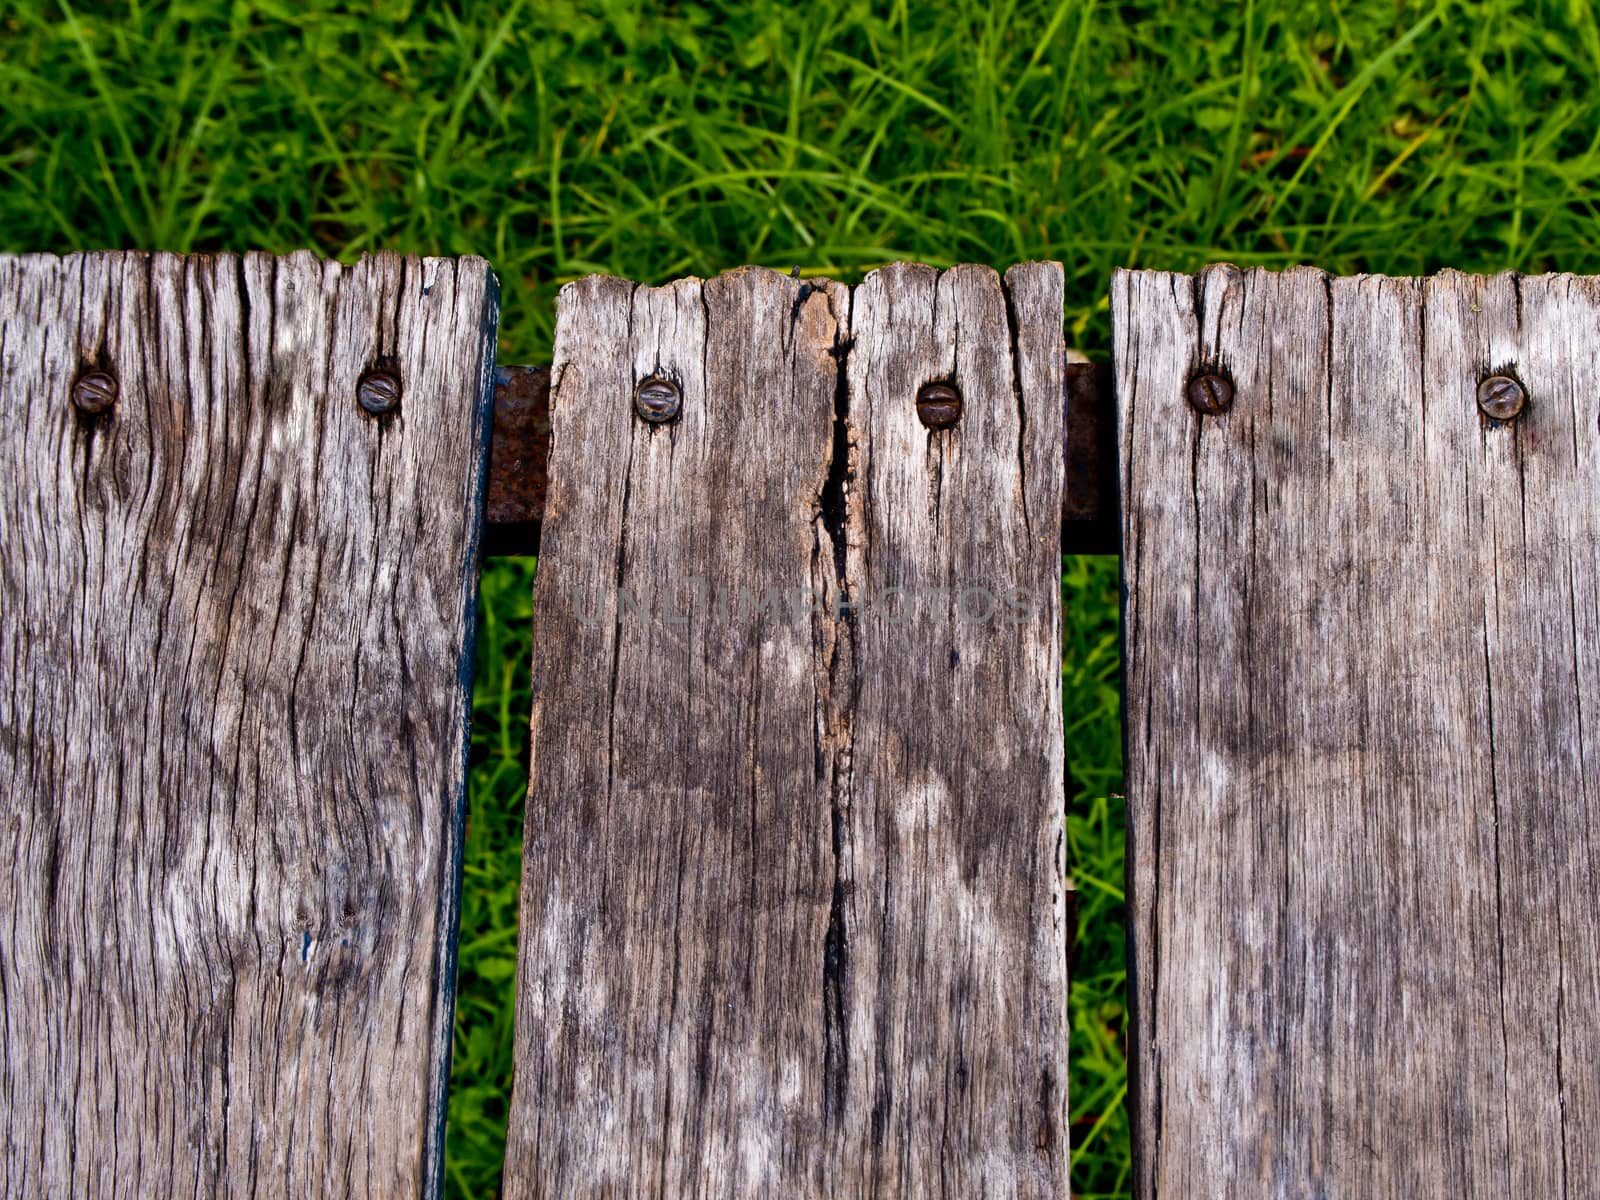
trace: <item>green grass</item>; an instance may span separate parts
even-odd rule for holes
[[[532,559],[487,560],[481,581],[481,618],[477,651],[468,818],[464,845],[455,1042],[453,1051],[446,1166],[450,1194],[457,1197],[496,1196],[505,1141],[513,1058],[513,995],[516,964],[523,805],[528,786],[528,726],[531,703],[530,659],[534,564]]]
[[[489,256],[505,284],[501,359],[532,362],[548,354],[556,287],[596,269],[654,282],[753,261],[853,279],[886,259],[1009,262],[1047,256],[1066,263],[1069,339],[1103,356],[1109,347],[1105,278],[1116,264],[1192,268],[1208,260],[1413,273],[1439,268],[1600,270],[1600,228],[1589,182],[1600,168],[1600,25],[1588,4],[1246,3],[1238,6],[985,0],[749,2],[474,5],[235,3],[220,1],[75,7],[0,2],[0,245],[7,249],[313,247],[342,258],[380,247]],[[527,690],[530,565],[503,560],[486,571],[450,1144],[452,1186],[461,1197],[494,1195],[505,1110]],[[1073,993],[1075,1181],[1081,1195],[1120,1195],[1127,1185],[1114,563],[1079,559],[1065,564],[1067,746],[1074,782],[1070,853],[1083,904]]]

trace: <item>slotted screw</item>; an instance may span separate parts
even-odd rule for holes
[[[949,382],[932,382],[924,385],[919,391],[916,400],[917,414],[923,425],[931,429],[946,429],[955,425],[961,418],[963,411],[963,400],[958,390]]]
[[[1229,379],[1214,371],[1205,371],[1196,375],[1189,381],[1186,391],[1188,402],[1197,411],[1206,415],[1219,415],[1231,408],[1234,398],[1234,387]]]
[[[75,382],[71,391],[72,402],[78,411],[85,416],[95,416],[105,413],[114,407],[118,396],[117,380],[107,372],[96,370],[81,375]]]
[[[671,381],[658,376],[652,376],[640,382],[636,388],[634,398],[635,411],[642,420],[652,424],[663,424],[677,417],[681,409],[681,392],[678,386]]]
[[[360,407],[371,415],[382,415],[393,412],[400,404],[402,389],[398,376],[391,370],[380,368],[369,371],[358,383],[357,397]]]
[[[1511,376],[1500,374],[1487,377],[1479,385],[1477,391],[1477,401],[1480,408],[1490,418],[1500,421],[1508,421],[1520,414],[1526,405],[1526,393],[1521,384]]]

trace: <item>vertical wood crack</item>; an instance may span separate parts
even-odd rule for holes
[[[849,345],[836,329],[832,354],[836,368],[831,445],[827,473],[818,498],[821,519],[830,543],[834,581],[837,591],[829,609],[821,618],[834,624],[828,647],[826,707],[833,751],[829,781],[831,835],[834,875],[823,952],[822,981],[824,1048],[823,1118],[826,1125],[842,1121],[848,1092],[849,1065],[848,1008],[850,949],[845,912],[847,897],[845,859],[846,822],[853,750],[853,676],[856,624],[848,570],[848,489],[853,477],[847,365]]]
[[[1032,533],[1031,519],[1028,508],[1027,454],[1027,414],[1023,396],[1022,368],[1019,341],[1020,322],[1012,288],[1006,276],[1001,275],[1001,288],[1005,303],[1009,338],[1012,393],[1018,420],[1016,454],[1019,482],[1019,502],[1025,530],[1031,539]]]

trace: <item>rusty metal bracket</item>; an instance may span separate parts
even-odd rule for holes
[[[497,368],[486,511],[485,552],[490,555],[530,555],[538,553],[539,531],[546,499],[551,438],[549,367],[506,366]],[[1115,554],[1118,548],[1115,426],[1110,367],[1095,363],[1068,363],[1066,369],[1063,430],[1064,483],[1061,517],[1062,553]]]

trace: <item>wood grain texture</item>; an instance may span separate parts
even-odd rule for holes
[[[1600,732],[1600,370],[1589,348],[1600,331],[1600,283],[1571,277],[1330,278],[1309,268],[1280,274],[1215,267],[1197,277],[1120,272],[1112,284],[1123,486],[1132,997],[1135,1007],[1137,1196],[1595,1196],[1600,1177],[1600,846]],[[1474,395],[1483,376],[1509,369],[1528,386],[1529,409],[1508,425],[1481,416]],[[1184,403],[1186,379],[1204,365],[1232,375],[1237,399],[1225,416],[1201,418]]]
[[[988,269],[885,268],[855,290],[751,269],[655,290],[595,277],[563,291],[557,329],[551,475],[535,615],[533,765],[526,827],[516,1073],[505,1177],[508,1197],[1067,1196],[1063,775],[1057,659],[1063,306],[1059,267],[1030,264],[1001,279]],[[649,427],[631,413],[635,383],[656,374],[680,383],[684,410],[676,424]],[[918,387],[952,378],[967,406],[955,430],[928,432],[913,409]]]
[[[303,254],[199,257],[110,253],[0,260],[0,827],[8,870],[0,875],[0,1147],[0,1192],[7,1196],[414,1196],[438,1189],[450,1026],[459,845],[469,714],[466,694],[497,288],[483,261],[374,257],[348,268]],[[399,413],[374,419],[355,404],[357,379],[376,363],[396,370],[404,388]],[[75,376],[87,366],[111,372],[121,385],[115,412],[86,420],[68,400]]]

